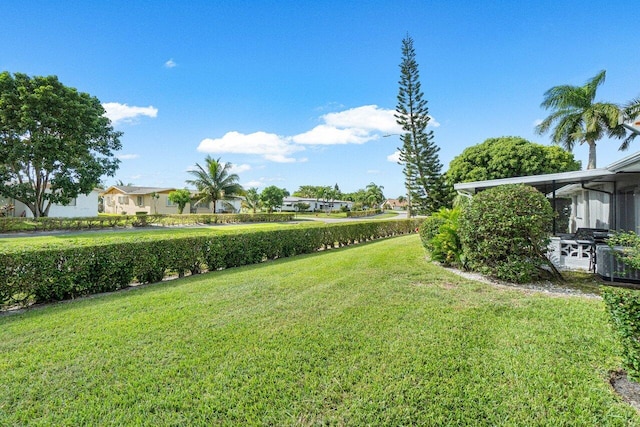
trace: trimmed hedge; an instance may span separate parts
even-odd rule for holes
[[[630,377],[637,381],[640,381],[640,291],[634,290],[605,287],[602,294],[605,303],[612,320],[613,327],[621,342],[623,351],[622,355],[625,368]]]
[[[375,210],[354,211],[352,211],[346,212],[346,216],[349,218],[363,217],[374,216],[382,213],[383,211],[380,209],[373,209]]]
[[[96,293],[116,290],[129,286],[132,282],[149,283],[160,281],[169,273],[184,275],[186,271],[195,274],[205,270],[211,271],[261,262],[381,238],[413,232],[420,222],[414,220],[391,220],[335,224],[326,224],[308,227],[268,231],[250,231],[221,235],[200,235],[170,237],[149,235],[120,242],[94,240],[89,244],[70,244],[55,248],[21,249],[5,252],[0,259],[0,305],[55,301]]]
[[[295,213],[271,213],[244,214],[220,214],[148,215],[144,214],[134,215],[101,215],[97,217],[57,218],[52,217],[30,218],[0,217],[0,233],[34,231],[73,230],[100,229],[118,227],[137,227],[151,225],[171,226],[178,225],[216,224],[264,222],[280,222],[293,221]]]

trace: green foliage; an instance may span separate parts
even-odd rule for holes
[[[255,214],[261,207],[261,202],[260,195],[255,187],[252,187],[247,190],[245,194],[245,198],[242,203],[244,208],[250,210]]]
[[[615,331],[621,341],[624,366],[630,377],[637,381],[640,381],[640,291],[608,287],[605,287],[602,294]]]
[[[348,218],[352,218],[365,217],[378,215],[384,212],[380,209],[369,209],[371,210],[354,211],[350,211],[346,212],[346,217]]]
[[[396,220],[313,225],[313,226],[263,231],[239,231],[234,234],[209,234],[177,235],[173,236],[148,234],[115,241],[106,239],[81,243],[73,240],[50,246],[35,248],[21,247],[10,249],[0,247],[0,304],[53,301],[125,287],[135,279],[142,284],[160,281],[170,270],[182,275],[187,271],[198,272],[206,268],[211,271],[306,253],[412,232],[418,223],[413,220],[400,221]]]
[[[21,201],[30,209],[34,217],[47,216],[51,205],[55,203],[65,205],[81,194],[89,194],[99,182],[102,175],[113,176],[120,161],[114,157],[114,151],[121,149],[120,137],[122,133],[114,131],[99,100],[87,94],[65,86],[55,76],[39,77],[30,77],[24,74],[3,72],[0,76],[0,195]]]
[[[196,163],[196,169],[188,171],[195,179],[185,181],[188,183],[195,186],[199,193],[195,197],[195,203],[206,205],[212,203],[212,212],[216,214],[216,203],[220,200],[231,199],[244,193],[244,190],[238,182],[239,178],[237,174],[230,173],[232,165],[230,162],[222,163],[219,158],[214,160],[210,155],[205,158],[205,166]]]
[[[56,218],[52,217],[31,218],[13,217],[0,217],[0,233],[35,231],[72,230],[80,230],[101,229],[119,227],[139,227],[145,225],[158,225],[165,226],[211,224],[230,224],[264,222],[280,222],[293,221],[294,213],[279,213],[268,215],[263,213],[253,214],[244,214],[206,214],[172,215],[161,214],[155,215],[102,215],[95,217]]]
[[[310,208],[310,204],[302,202],[297,202],[299,203],[294,204],[294,208],[299,212],[305,212],[309,211]]]
[[[462,278],[425,262],[417,234],[341,249],[186,278],[177,281],[0,316],[0,364],[2,375],[0,425],[5,426],[316,426],[572,426],[627,427],[640,425],[640,414],[612,391],[606,374],[621,363],[602,301],[592,298],[558,297],[491,286]]]
[[[179,214],[182,214],[186,205],[191,202],[191,192],[186,189],[181,189],[170,192],[168,196],[169,201],[177,205]]]
[[[269,186],[264,188],[260,196],[260,199],[262,203],[267,209],[270,214],[273,210],[277,208],[282,206],[283,200],[287,193],[286,189],[282,189],[275,186]]]
[[[622,231],[616,233],[608,239],[607,243],[612,249],[618,246],[623,246],[623,251],[614,251],[615,256],[622,262],[624,266],[640,270],[640,236],[632,231]]]
[[[547,146],[536,144],[519,137],[502,137],[498,138],[489,138],[480,144],[466,148],[463,152],[452,160],[446,173],[448,181],[452,183],[470,182],[522,176],[574,171],[581,168],[580,162],[575,160],[573,154],[557,146]]]
[[[402,40],[402,61],[400,65],[401,71],[395,116],[404,133],[401,136],[400,159],[405,177],[405,186],[410,196],[410,209],[423,214],[434,212],[443,207],[449,206],[451,202],[451,192],[441,174],[442,165],[438,157],[439,148],[434,142],[433,131],[427,129],[431,119],[427,105],[427,100],[423,98],[419,76],[418,66],[412,38],[408,36]]]
[[[530,281],[548,275],[546,269],[550,267],[554,271],[545,255],[547,249],[549,232],[554,215],[550,204],[543,194],[531,187],[523,185],[506,185],[489,189],[474,196],[471,202],[462,212],[459,223],[459,235],[468,268],[501,279],[521,283]]]
[[[420,227],[420,235],[424,246],[430,253],[432,259],[440,262],[446,265],[461,265],[462,249],[458,233],[459,221],[461,210],[460,206],[452,209],[442,208],[437,212],[427,218]]]

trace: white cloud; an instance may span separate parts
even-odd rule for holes
[[[234,131],[225,134],[222,138],[212,139],[208,138],[202,140],[197,148],[198,151],[209,153],[222,153],[245,154],[261,155],[268,160],[281,163],[294,162],[297,160],[290,155],[305,149],[303,147],[293,144],[286,138],[274,134],[263,132],[257,132],[250,134],[244,134]]]
[[[135,159],[141,157],[137,154],[122,154],[117,156],[117,158],[121,160],[130,160]]]
[[[373,169],[369,169],[371,170],[367,170],[367,174],[379,174],[380,172],[379,170]]]
[[[536,127],[540,125],[543,121],[542,119],[536,119],[533,123],[534,127]]]
[[[177,64],[172,58],[170,59],[164,63],[164,67],[167,68],[173,68],[177,66]]]
[[[233,173],[238,174],[252,169],[253,168],[249,165],[247,164],[235,165],[237,164],[232,164],[231,169],[230,169],[232,174]]]
[[[339,128],[355,128],[370,131],[385,133],[399,133],[402,131],[401,127],[397,124],[394,115],[396,110],[390,110],[381,108],[376,105],[367,105],[339,112],[325,114],[322,118],[327,125]]]
[[[242,184],[243,188],[248,189],[254,187],[262,187],[265,185],[262,181],[254,180]]]
[[[307,132],[293,136],[292,140],[297,143],[302,144],[321,145],[354,144],[361,144],[373,139],[377,139],[377,135],[373,135],[366,130],[358,128],[347,128],[341,129],[333,126],[325,125],[320,125]]]
[[[145,116],[153,118],[157,116],[158,109],[152,106],[146,107],[141,107],[131,106],[114,102],[111,102],[102,104],[102,105],[105,110],[105,116],[110,119],[113,125],[123,122],[126,123],[130,123],[140,116]]]
[[[396,151],[390,155],[387,156],[387,160],[394,163],[399,163],[400,161],[400,151],[398,150]]]
[[[320,118],[321,123],[308,131],[292,136],[282,136],[261,131],[250,134],[243,134],[235,131],[229,132],[220,138],[213,139],[209,138],[203,139],[198,146],[198,151],[212,153],[252,154],[262,156],[265,160],[281,163],[304,162],[307,158],[297,158],[293,156],[297,152],[305,150],[306,145],[324,146],[329,145],[360,144],[375,140],[385,135],[402,133],[401,127],[396,123],[395,110],[381,108],[376,105],[366,105],[346,110],[324,114]],[[430,126],[438,127],[439,123],[431,117]]]

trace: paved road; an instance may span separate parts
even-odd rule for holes
[[[5,238],[31,237],[40,236],[60,235],[83,234],[103,232],[120,232],[143,231],[151,229],[166,229],[171,227],[155,226],[149,227],[117,228],[109,228],[86,230],[61,230],[30,232],[21,232],[0,234],[0,239]],[[333,223],[350,222],[375,219],[383,220],[388,219],[398,220],[407,218],[407,212],[398,212],[398,215],[394,217],[389,217],[381,215],[372,217],[344,218],[335,218],[327,217],[323,214],[318,214],[318,216],[305,216],[296,218],[291,222],[310,221],[308,220],[327,223]],[[211,227],[232,226],[237,224],[212,224],[208,225],[202,224],[194,225],[172,226],[178,228],[202,228]]]

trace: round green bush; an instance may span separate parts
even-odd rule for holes
[[[474,196],[471,202],[460,216],[459,235],[468,267],[473,270],[504,280],[522,283],[549,276],[551,271],[555,271],[546,256],[547,247],[554,214],[551,205],[546,197],[534,188],[523,185],[505,185],[486,190]]]
[[[437,212],[426,218],[420,228],[420,234],[423,245],[430,254],[432,260],[441,262],[446,265],[460,265],[461,261],[462,249],[458,234],[458,222],[461,209],[459,206],[452,209],[442,208]]]

